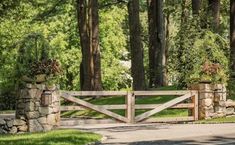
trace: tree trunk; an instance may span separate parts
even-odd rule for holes
[[[158,57],[159,68],[157,70],[157,77],[155,81],[156,84],[158,84],[158,86],[164,86],[164,81],[166,84],[166,77],[165,79],[164,75],[166,71],[166,58],[165,39],[165,21],[163,11],[163,0],[158,0],[157,3],[157,25],[158,39],[157,39],[159,47],[159,52],[157,57]]]
[[[169,50],[170,44],[169,46],[170,38],[170,15],[171,13],[169,12],[167,13],[166,14],[166,19],[165,38],[166,42],[165,43],[165,55],[166,59],[165,66],[169,65],[168,64]],[[166,66],[164,73],[164,86],[167,86],[168,84],[169,79],[168,76],[168,70]]]
[[[92,90],[102,90],[101,73],[101,59],[100,55],[99,40],[99,24],[98,7],[98,0],[90,0],[91,4],[92,18],[91,16],[92,25],[91,30],[92,32],[90,44],[91,42],[92,46],[91,44],[92,50],[92,55],[91,53],[93,60],[93,68],[92,85]]]
[[[139,14],[139,1],[137,0],[129,0],[128,5],[129,22],[130,38],[131,59],[131,72],[133,79],[133,89],[136,90],[144,90],[145,88],[145,78],[143,60],[143,48],[141,40],[141,30]]]
[[[82,61],[80,65],[80,76],[81,90],[102,90],[101,75],[100,55],[99,44],[99,38],[98,36],[99,32],[98,27],[99,23],[98,14],[98,1],[96,0],[77,0],[77,11],[80,40],[82,51]]]
[[[230,53],[231,59],[230,58],[231,63],[231,70],[234,74],[235,70],[235,0],[231,0],[230,3],[230,43],[231,55]]]
[[[79,31],[80,41],[82,53],[82,61],[80,65],[80,76],[81,90],[91,90],[91,82],[90,69],[89,65],[90,55],[89,50],[90,52],[89,41],[89,37],[87,33],[88,29],[87,24],[87,4],[86,0],[77,0],[77,15]]]
[[[220,22],[220,17],[219,19],[220,15],[220,0],[209,0],[208,5],[208,10],[211,17],[211,21],[209,21],[210,26],[214,31],[218,31],[219,26]]]
[[[157,38],[156,16],[156,7],[157,5],[155,0],[147,0],[148,10],[148,15],[149,33],[149,87],[152,88],[158,85],[156,84],[155,83],[156,77],[157,71],[156,71],[158,67],[157,65],[158,63],[156,61],[158,47],[157,41],[156,41],[158,37]]]
[[[201,0],[192,0],[192,11],[194,15],[199,15],[200,8],[201,2]]]
[[[147,0],[148,8],[148,12],[149,32],[149,88],[162,86],[167,83],[166,82],[166,67],[165,69],[166,62],[166,58],[165,39],[165,27],[163,11],[163,1],[161,0],[155,1],[157,0]]]

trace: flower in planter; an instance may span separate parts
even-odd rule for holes
[[[201,69],[201,77],[200,82],[211,82],[215,83],[216,81],[216,83],[221,82],[225,82],[224,80],[226,77],[226,75],[224,71],[223,72],[223,67],[218,63],[214,63],[207,60],[202,66]]]

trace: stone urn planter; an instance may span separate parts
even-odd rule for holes
[[[32,78],[25,75],[21,77],[21,80],[28,83],[33,83],[33,82],[37,83],[41,83],[46,82],[46,74],[38,74],[40,75],[36,75],[34,80],[33,78]]]

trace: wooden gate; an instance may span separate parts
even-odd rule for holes
[[[61,106],[61,111],[78,110],[90,109],[106,115],[120,122],[130,123],[145,122],[157,122],[180,121],[189,121],[198,120],[198,91],[193,91],[184,90],[182,91],[61,91],[61,97],[66,100],[76,103],[79,106]],[[78,98],[75,96],[100,96],[104,97],[111,96],[125,96],[126,103],[121,105],[98,105],[92,104],[88,102]],[[181,117],[167,118],[149,118],[153,115],[168,108],[181,109],[185,108],[192,109],[192,116]],[[135,104],[136,100],[136,97],[141,96],[143,100],[145,97],[154,96],[169,96],[169,95],[177,97],[165,103],[161,104]],[[116,109],[126,109],[125,117],[120,115],[109,110],[114,110]],[[134,112],[138,109],[151,109],[151,110],[136,116]],[[191,98],[192,102],[190,103],[180,103],[188,99]]]

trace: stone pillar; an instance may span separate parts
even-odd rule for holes
[[[226,86],[223,84],[215,84],[213,90],[214,88],[214,110],[216,114],[214,117],[222,117],[226,116],[226,98],[227,100]]]
[[[25,88],[20,91],[20,94],[18,100],[17,98],[16,111],[16,119],[22,119],[22,118],[26,120],[28,128],[28,132],[35,132],[48,131],[59,126],[60,122],[60,94],[59,89],[56,85],[51,86],[47,86],[44,84],[27,84]],[[46,102],[45,104],[45,100],[46,98]]]
[[[226,116],[226,88],[224,84],[199,84],[198,91],[199,89],[199,119],[208,119],[213,118]]]

